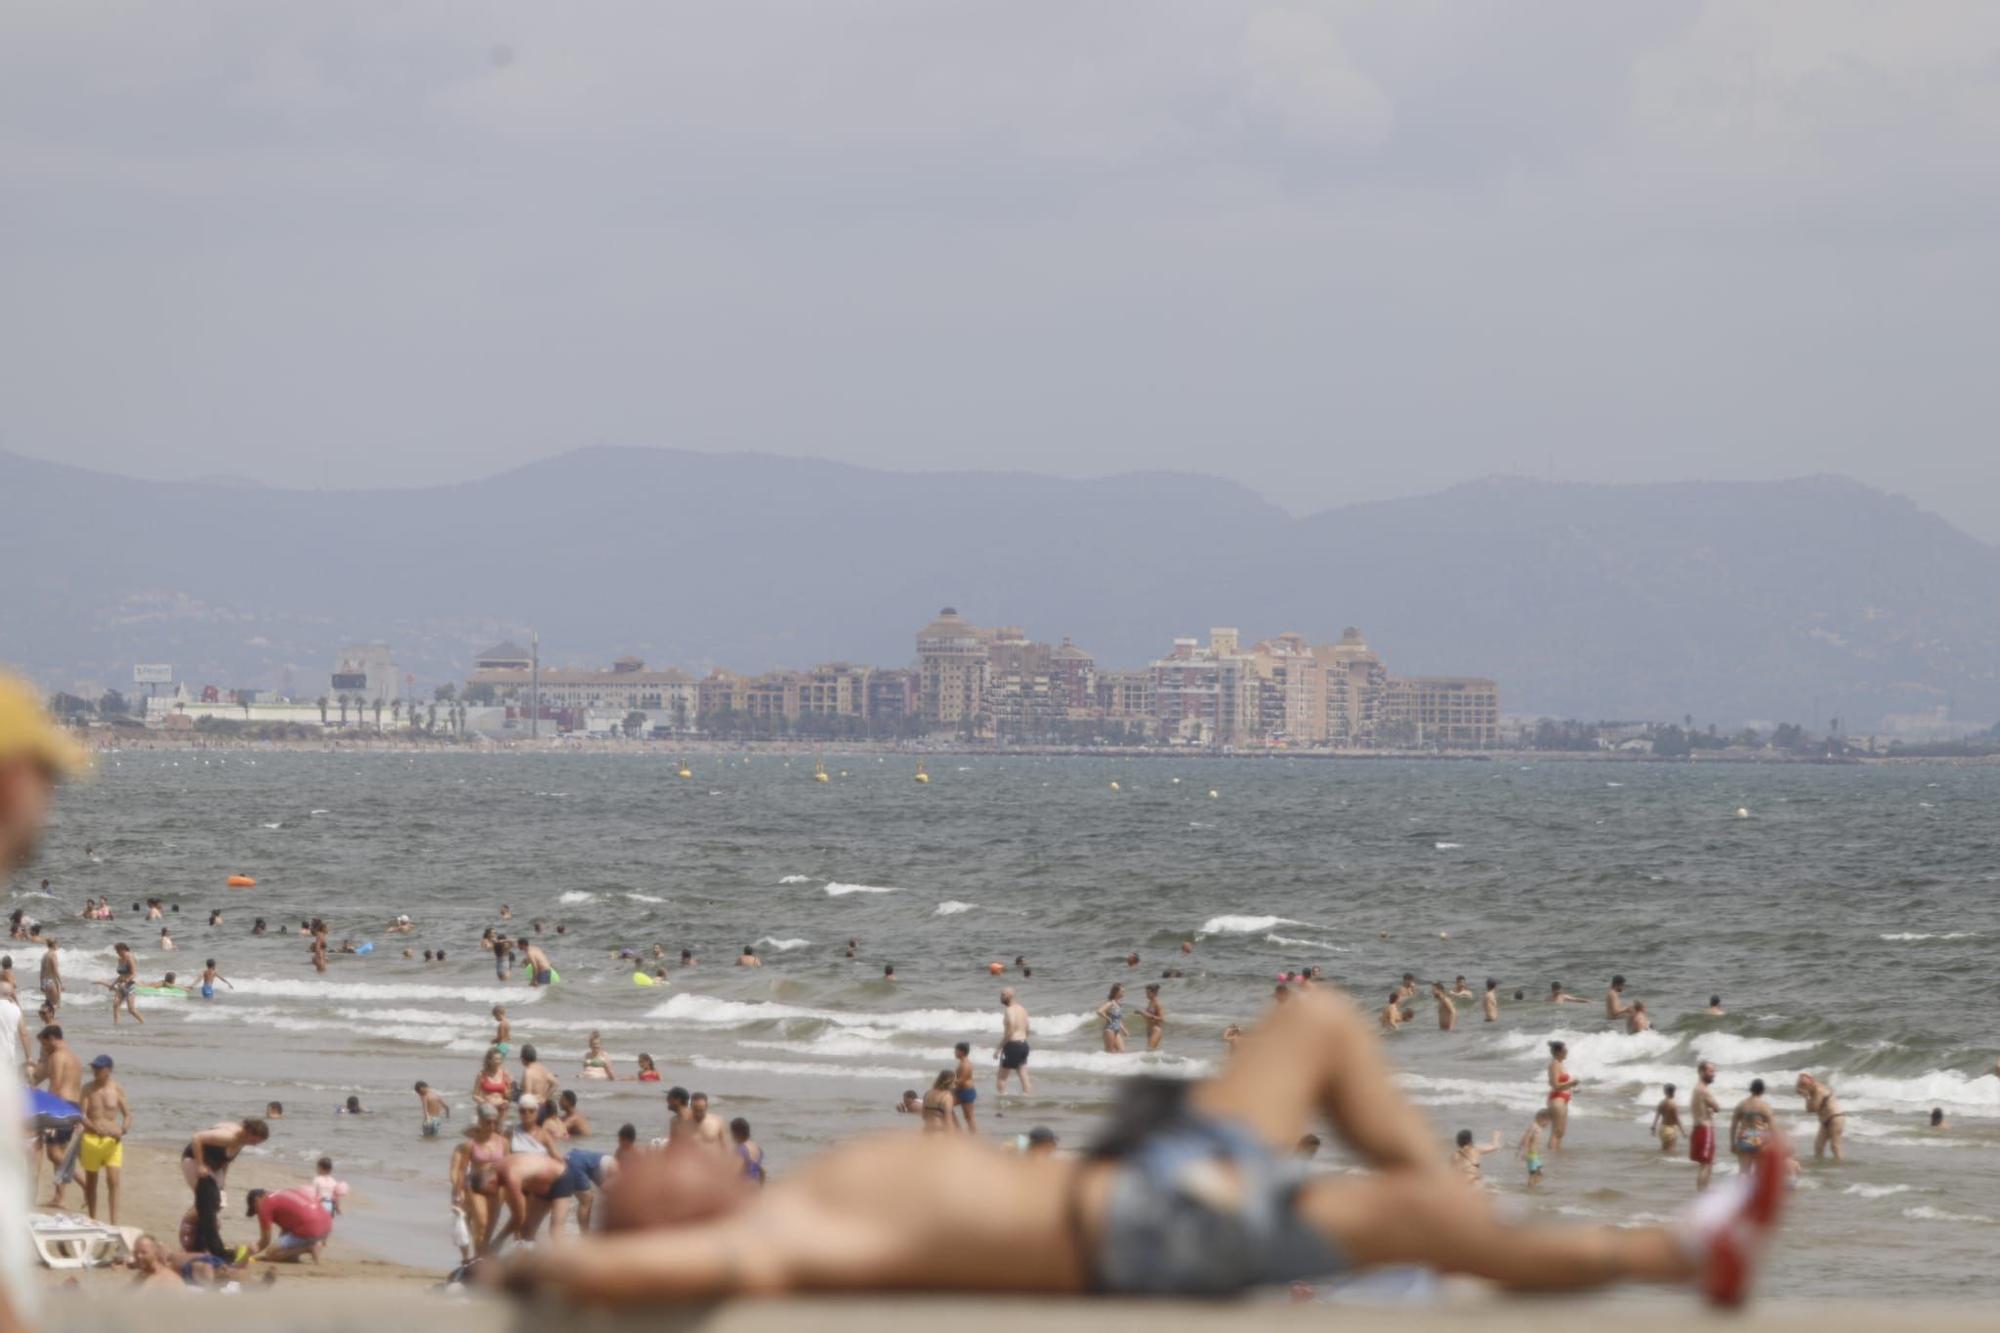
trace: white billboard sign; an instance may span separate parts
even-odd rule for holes
[[[137,684],[164,684],[173,682],[173,669],[171,664],[136,664],[133,668],[133,681]]]

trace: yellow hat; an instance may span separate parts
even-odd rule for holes
[[[76,776],[90,767],[89,753],[53,721],[42,704],[39,692],[28,683],[13,675],[0,672],[0,762],[25,757],[39,760],[57,777]]]

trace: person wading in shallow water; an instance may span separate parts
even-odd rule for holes
[[[1454,1175],[1420,1115],[1397,1088],[1379,1042],[1353,1007],[1324,989],[1294,996],[1245,1037],[1222,1075],[1203,1083],[1132,1079],[1106,1132],[1082,1158],[1001,1152],[966,1134],[876,1136],[835,1148],[781,1181],[759,1191],[732,1159],[683,1144],[638,1162],[606,1199],[610,1235],[511,1256],[496,1277],[519,1291],[548,1291],[577,1304],[628,1306],[805,1291],[989,1291],[1213,1296],[1384,1265],[1424,1265],[1525,1290],[1581,1290],[1625,1281],[1695,1284],[1716,1304],[1740,1304],[1786,1197],[1782,1142],[1775,1142],[1754,1174],[1701,1199],[1676,1227],[1591,1227],[1509,1223]],[[1323,1114],[1373,1171],[1359,1175],[1309,1174],[1293,1150],[1309,1120]]]

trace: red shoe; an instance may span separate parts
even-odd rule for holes
[[[1705,1240],[1701,1286],[1708,1303],[1723,1308],[1737,1308],[1747,1300],[1765,1247],[1778,1224],[1788,1192],[1790,1152],[1774,1135],[1769,1146],[1760,1154],[1748,1188],[1741,1192],[1734,1208],[1716,1224]]]

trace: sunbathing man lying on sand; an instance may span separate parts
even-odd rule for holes
[[[1006,1154],[969,1135],[874,1137],[835,1148],[763,1191],[746,1184],[734,1160],[682,1145],[634,1164],[605,1199],[612,1234],[511,1257],[503,1279],[519,1291],[553,1290],[573,1301],[611,1305],[806,1291],[913,1290],[1215,1296],[1386,1265],[1417,1265],[1479,1276],[1519,1290],[1576,1290],[1627,1281],[1697,1284],[1717,1304],[1742,1302],[1783,1199],[1783,1162],[1767,1159],[1757,1173],[1703,1198],[1676,1228],[1508,1225],[1454,1176],[1421,1117],[1396,1088],[1378,1042],[1354,1007],[1323,988],[1297,994],[1244,1038],[1221,1076],[1195,1085],[1135,1080],[1103,1141],[1082,1159]],[[1320,1112],[1375,1170],[1370,1176],[1304,1175],[1292,1148]]]

